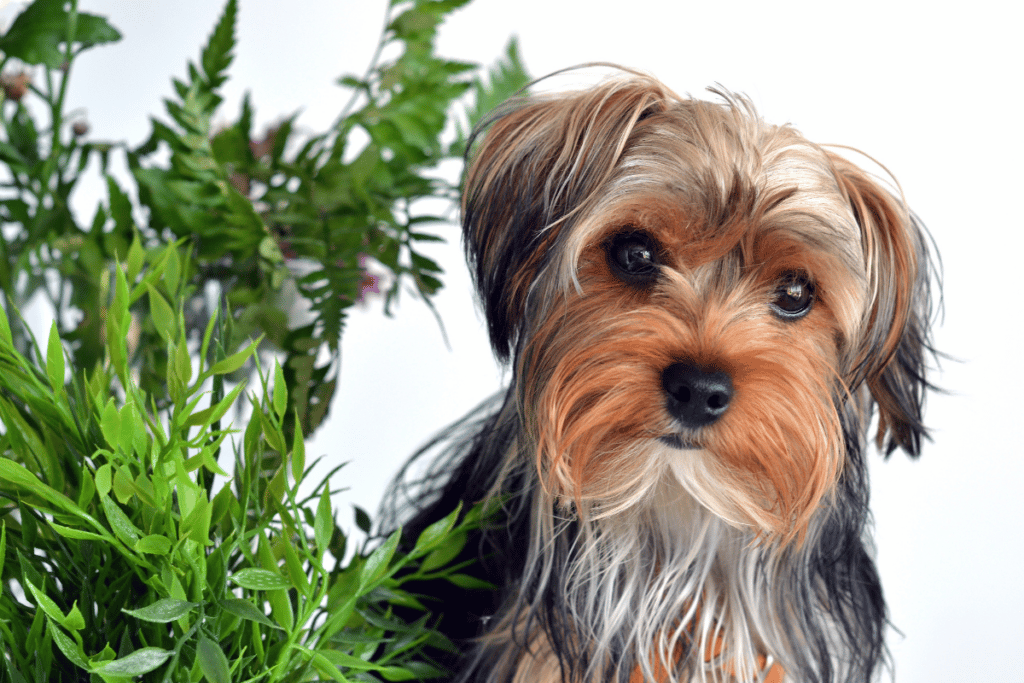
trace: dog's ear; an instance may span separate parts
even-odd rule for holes
[[[876,444],[886,456],[899,447],[912,456],[919,456],[922,440],[928,437],[922,418],[925,391],[933,387],[926,380],[927,361],[934,353],[930,340],[931,305],[929,287],[931,283],[930,264],[923,228],[907,207],[864,171],[838,155],[830,154],[840,188],[848,200],[860,227],[867,273],[868,303],[862,338],[854,366],[854,384],[865,382],[880,413]]]
[[[488,323],[491,342],[498,359],[507,361],[523,331],[524,316],[528,315],[530,292],[537,278],[588,203],[614,170],[635,124],[667,98],[662,88],[654,79],[634,78],[610,82],[580,93],[524,98],[508,102],[479,126],[469,142],[462,208],[465,246]]]

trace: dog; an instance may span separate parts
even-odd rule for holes
[[[922,420],[931,347],[931,290],[935,279],[926,231],[896,192],[831,148],[809,142],[790,126],[763,122],[748,99],[715,87],[715,102],[677,96],[653,77],[626,71],[580,92],[517,97],[486,119],[471,138],[462,207],[465,246],[495,356],[511,368],[510,388],[451,431],[404,519],[410,539],[463,502],[498,501],[498,520],[468,541],[462,554],[497,591],[470,594],[452,586],[431,592],[441,599],[441,629],[470,648],[457,663],[457,680],[495,683],[693,681],[836,683],[871,681],[886,662],[886,608],[871,549],[865,453],[872,439],[885,458],[898,448],[916,458],[928,434]]]

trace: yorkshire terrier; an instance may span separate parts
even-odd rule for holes
[[[791,127],[764,123],[746,98],[717,89],[717,103],[679,97],[653,78],[629,72],[583,91],[517,98],[488,118],[474,136],[463,196],[464,239],[494,351],[511,369],[510,388],[450,436],[447,454],[436,462],[405,529],[410,538],[461,502],[500,501],[499,520],[465,547],[480,577],[500,587],[492,596],[442,589],[443,630],[471,645],[459,663],[458,680],[494,683],[693,681],[833,683],[870,681],[885,662],[886,609],[871,549],[865,451],[871,432],[885,457],[898,447],[916,457],[927,434],[921,419],[930,346],[930,263],[924,231],[901,197],[832,149],[809,142]]]

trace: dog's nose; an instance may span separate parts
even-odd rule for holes
[[[678,362],[666,367],[662,374],[662,384],[668,396],[668,409],[680,422],[686,428],[696,428],[708,425],[719,419],[727,410],[733,395],[733,387],[731,379],[727,373],[717,370],[702,368],[688,362]]]

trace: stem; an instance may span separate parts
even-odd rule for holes
[[[340,133],[342,126],[351,113],[361,93],[359,89],[355,89],[339,115],[329,128],[334,133],[324,139],[324,143],[314,156],[315,159],[325,149],[335,145],[334,141]],[[391,15],[393,3],[389,3],[385,13],[384,21],[379,40],[362,80],[368,87],[368,82],[371,76],[377,68],[385,45],[388,28],[391,22]]]
[[[78,0],[71,0],[71,6],[68,18],[68,31],[65,44],[65,59],[61,69],[62,75],[57,100],[52,105],[52,126],[51,153],[60,147],[60,124],[62,120],[63,107],[66,95],[73,58],[73,44],[76,36],[77,22],[77,10]]]

